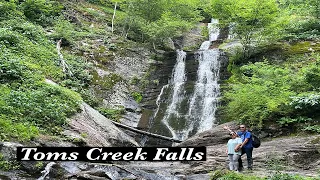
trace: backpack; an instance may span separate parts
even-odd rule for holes
[[[251,137],[252,139],[252,144],[254,148],[258,148],[261,144],[260,139],[258,138],[259,137],[254,134],[253,133]]]
[[[261,142],[258,136],[257,136],[251,132],[250,131],[251,134],[252,144],[254,148],[258,148],[261,144]],[[244,135],[245,137],[246,132]]]

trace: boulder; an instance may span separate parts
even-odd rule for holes
[[[229,131],[223,129],[223,125],[224,127],[226,125],[231,127],[231,129],[236,129],[237,125],[235,122],[227,122],[229,123],[222,124],[217,126],[212,129],[202,132],[186,140],[178,145],[179,146],[208,146],[212,145],[223,144],[227,142],[230,138]]]
[[[85,145],[90,146],[139,146],[139,144],[131,137],[126,134],[118,128],[108,119],[102,115],[97,111],[85,103],[81,103],[81,112],[71,117],[69,123],[70,129],[64,132],[65,135],[70,137],[70,133],[72,138],[81,136],[83,139],[80,141],[84,141]]]
[[[166,38],[163,42],[164,44],[164,48],[169,51],[174,51],[176,49],[175,46],[175,45],[172,39],[171,38]]]
[[[2,155],[3,160],[8,161],[12,161],[16,160],[16,157],[17,147],[22,147],[23,145],[18,143],[10,142],[1,142],[0,145],[0,152]]]

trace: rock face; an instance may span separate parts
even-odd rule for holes
[[[10,161],[15,160],[16,158],[16,153],[17,147],[22,147],[23,145],[18,143],[10,142],[4,142],[0,143],[0,152],[2,155],[3,160]]]
[[[230,138],[230,134],[229,136],[228,131],[224,130],[223,127],[225,125],[231,126],[232,129],[235,129],[236,125],[237,127],[236,123],[232,122],[231,122],[220,125],[219,125],[212,129],[195,135],[195,136],[192,137],[179,144],[178,146],[195,146],[193,147],[202,146],[207,146],[221,144],[225,144]]]
[[[114,125],[113,125],[111,121],[102,115],[91,107],[85,103],[82,103],[81,108],[82,112],[77,114],[71,118],[69,123],[70,129],[69,129],[63,133],[68,136],[72,138],[77,138],[76,140],[82,141],[88,146],[107,146],[105,147],[112,146],[139,146],[139,144],[131,137],[126,134]]]
[[[189,32],[184,34],[184,35],[181,39],[177,39],[175,43],[178,45],[175,45],[186,50],[190,50],[194,51],[194,50],[198,49],[203,41],[207,38],[201,35],[202,27],[206,27],[207,25],[206,23],[202,23],[197,26],[197,27],[193,29]]]

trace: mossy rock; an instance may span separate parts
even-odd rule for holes
[[[320,144],[320,137],[317,137],[309,142],[313,143],[311,144]],[[319,148],[320,148],[320,147],[319,146]]]
[[[286,54],[292,55],[295,54],[299,54],[315,52],[320,51],[320,43],[316,42],[304,41],[306,42],[299,42],[290,46],[285,47]]]

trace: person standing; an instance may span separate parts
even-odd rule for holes
[[[239,165],[238,160],[241,155],[241,151],[240,147],[242,143],[242,142],[241,138],[236,134],[238,133],[233,132],[231,134],[230,132],[231,138],[227,144],[227,148],[226,152],[228,156],[230,162],[229,163],[229,169],[231,170],[238,171],[238,169]]]
[[[239,170],[241,170],[243,169],[243,165],[241,157],[244,154],[246,154],[247,158],[248,166],[247,166],[249,170],[252,170],[252,166],[253,162],[252,157],[253,148],[252,141],[252,136],[250,132],[248,131],[247,130],[245,125],[240,125],[240,131],[236,133],[241,137],[242,143],[240,147],[242,151],[242,153],[238,161],[239,163]]]
[[[239,159],[238,160],[239,166],[239,170],[240,172],[243,168],[243,163],[241,157],[244,154],[246,154],[247,158],[248,166],[247,166],[249,170],[252,170],[252,166],[253,162],[252,157],[253,148],[252,141],[252,136],[250,132],[248,130],[247,132],[246,126],[242,124],[241,126],[240,124],[240,131],[236,133],[241,139],[242,140],[242,144],[239,147],[239,151],[241,148],[241,155]],[[229,130],[231,133],[232,131],[229,127],[225,126],[224,125],[224,129]]]

